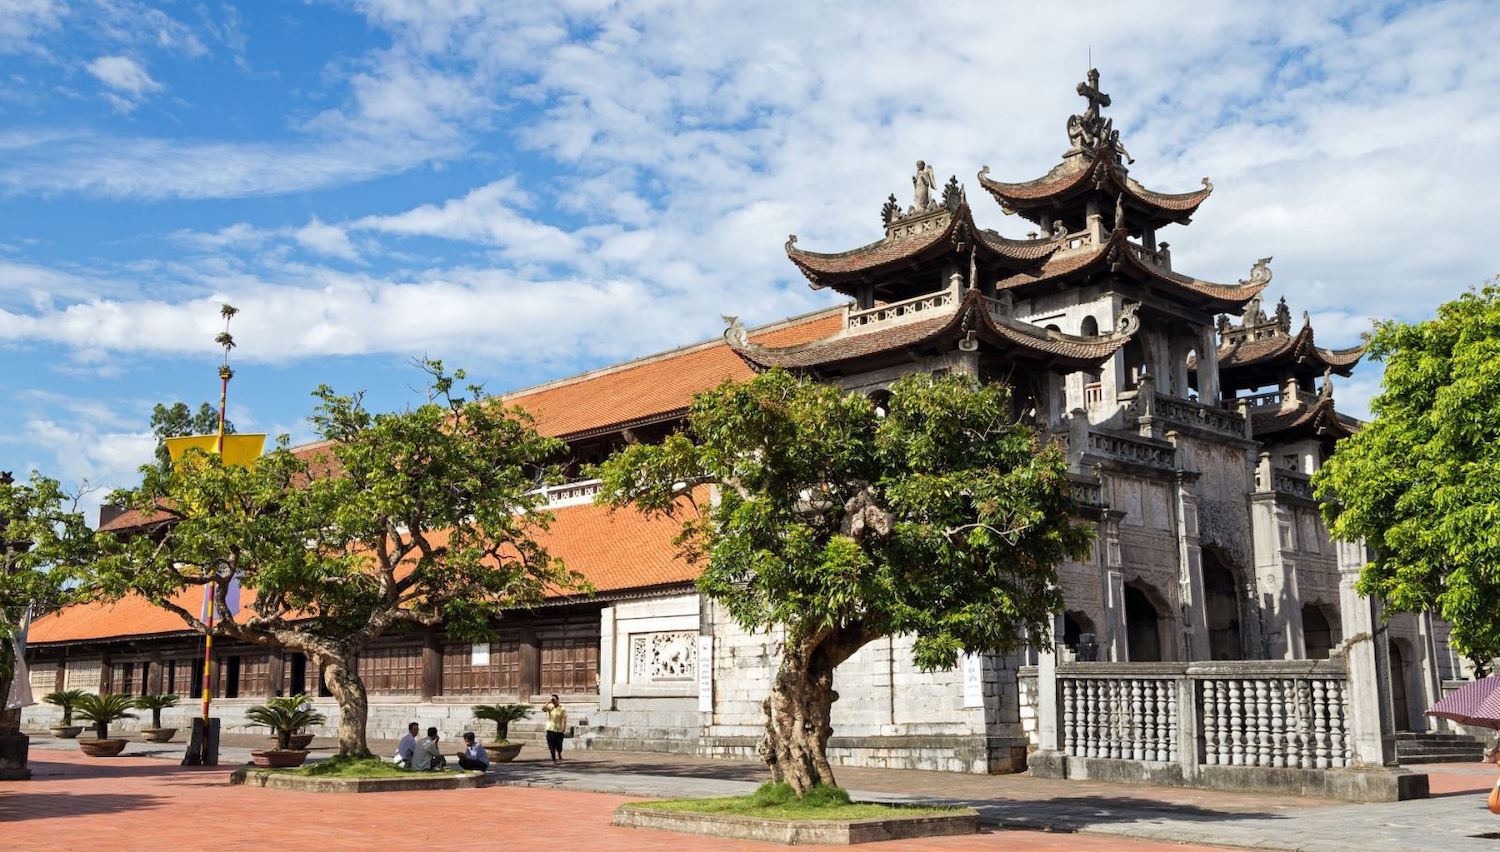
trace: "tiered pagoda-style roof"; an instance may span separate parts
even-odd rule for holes
[[[837,374],[847,367],[854,371],[866,371],[889,361],[909,360],[913,354],[934,354],[961,349],[978,349],[982,343],[1014,362],[1067,372],[1094,369],[1127,341],[1137,328],[1133,308],[1125,313],[1111,335],[1077,336],[1035,326],[1012,317],[1009,298],[992,299],[971,288],[960,293],[961,281],[955,281],[952,289],[917,302],[852,313],[849,327],[824,339],[778,348],[752,342],[734,317],[724,335],[731,348],[756,369],[781,368]],[[871,314],[870,323],[860,321]]]
[[[796,247],[797,235],[792,235],[785,246],[788,256],[815,288],[829,288],[859,299],[861,288],[869,288],[869,298],[889,302],[942,287],[946,267],[990,275],[1035,266],[1064,244],[1058,239],[1013,240],[975,225],[965,194],[955,178],[950,178],[939,199],[932,198],[932,168],[919,160],[913,204],[903,211],[892,194],[881,211],[886,233],[882,239],[848,251],[833,253],[812,252]]]
[[[1301,398],[1312,394],[1297,394],[1283,399],[1280,406],[1261,406],[1251,410],[1251,430],[1256,439],[1263,441],[1287,441],[1305,438],[1315,438],[1329,443],[1354,434],[1362,425],[1358,419],[1336,412],[1332,396],[1332,383],[1325,379],[1322,390],[1310,400]]]
[[[1071,116],[1068,123],[1069,148],[1061,162],[1041,178],[1012,184],[990,179],[988,165],[979,172],[980,185],[993,196],[1007,213],[1015,213],[1041,226],[1044,235],[1056,236],[1088,229],[1090,212],[1099,215],[1105,231],[1125,230],[1135,237],[1148,236],[1148,232],[1170,223],[1186,224],[1198,207],[1214,190],[1209,178],[1202,178],[1202,189],[1181,193],[1164,193],[1148,189],[1128,175],[1127,163],[1133,163],[1110,119],[1101,115],[1100,109],[1111,104],[1110,96],[1100,91],[1098,69],[1091,69],[1086,82],[1078,84],[1077,93],[1089,102],[1084,114]]]
[[[1293,334],[1291,314],[1284,297],[1280,300],[1272,316],[1268,318],[1262,309],[1260,299],[1256,298],[1247,305],[1239,326],[1235,327],[1227,316],[1221,316],[1219,322],[1220,343],[1218,361],[1221,386],[1227,391],[1256,388],[1285,382],[1289,378],[1297,378],[1303,386],[1309,386],[1313,377],[1327,373],[1349,376],[1364,353],[1364,346],[1333,350],[1317,347],[1310,317],[1305,311],[1301,327]]]

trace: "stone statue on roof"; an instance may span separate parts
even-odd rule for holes
[[[912,212],[919,212],[930,208],[933,204],[933,192],[936,188],[935,174],[931,166],[919,159],[916,164],[916,173],[912,179],[914,190]]]

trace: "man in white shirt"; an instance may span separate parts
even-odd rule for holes
[[[408,731],[399,741],[397,750],[393,759],[396,764],[408,768],[412,768],[414,755],[416,748],[416,740],[419,729],[418,723],[412,721],[408,726]]]
[[[478,743],[473,732],[467,732],[463,734],[464,748],[457,756],[460,767],[467,770],[487,771],[489,764],[489,759],[487,753],[482,744]]]

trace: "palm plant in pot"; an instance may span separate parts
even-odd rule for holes
[[[152,716],[152,724],[150,728],[142,729],[141,733],[144,740],[148,742],[159,743],[169,743],[175,735],[177,728],[161,728],[161,714],[163,709],[175,706],[179,703],[179,696],[172,694],[146,694],[135,699],[134,706],[139,709],[150,711]]]
[[[266,706],[280,706],[292,710],[296,710],[310,704],[309,696],[303,692],[290,696],[277,696],[266,700]],[[307,732],[303,729],[299,729],[291,734],[288,741],[288,747],[293,750],[306,750],[310,744],[315,735]],[[319,720],[308,724],[319,724],[323,720]]]
[[[485,745],[492,762],[510,762],[517,756],[522,747],[522,743],[513,743],[508,740],[509,724],[527,718],[532,713],[532,706],[524,704],[499,704],[495,705],[480,705],[472,707],[475,718],[495,722],[497,726],[497,742]]]
[[[82,732],[83,726],[73,724],[72,713],[78,702],[86,693],[78,688],[53,692],[43,697],[44,702],[57,706],[62,709],[62,718],[60,724],[49,728],[53,736],[63,739],[75,738]]]
[[[111,739],[108,735],[108,725],[113,722],[138,718],[131,710],[134,706],[133,700],[128,696],[117,694],[86,694],[79,698],[75,705],[78,716],[85,721],[92,723],[96,732],[96,739],[80,739],[79,744],[82,752],[92,757],[110,757],[119,755],[124,749],[127,741],[123,739]]]
[[[308,753],[306,749],[295,749],[291,747],[291,737],[299,730],[326,722],[326,717],[318,711],[298,705],[291,705],[285,700],[274,700],[265,704],[249,708],[246,712],[246,717],[250,722],[270,727],[276,739],[276,746],[272,749],[250,752],[255,766],[271,768],[299,767],[305,760]]]

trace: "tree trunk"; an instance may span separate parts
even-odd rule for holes
[[[366,739],[368,708],[368,696],[363,683],[349,665],[346,657],[326,656],[323,661],[324,675],[328,686],[340,708],[340,720],[338,730],[338,757],[372,757]]]
[[[790,784],[799,797],[818,784],[833,786],[836,782],[826,754],[827,742],[832,733],[831,710],[839,695],[832,689],[834,668],[868,640],[857,640],[847,635],[832,634],[805,640],[795,645],[789,642],[773,683],[771,696],[765,701],[766,731],[760,750],[761,756],[770,765],[773,780]]]

